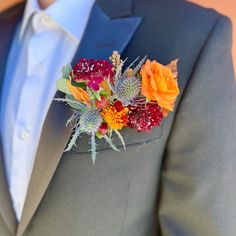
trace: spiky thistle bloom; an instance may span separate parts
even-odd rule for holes
[[[79,123],[80,129],[81,131],[86,133],[91,134],[96,133],[99,128],[103,120],[99,110],[86,110],[80,117]]]
[[[128,77],[124,77],[118,80],[116,86],[116,93],[119,100],[125,105],[129,105],[133,99],[134,100],[140,93],[141,87],[141,82],[138,78],[133,76],[134,77],[126,78]]]
[[[136,129],[139,132],[143,131],[145,132],[149,132],[152,128],[160,125],[163,118],[163,114],[162,114],[160,106],[156,103],[151,102],[149,103],[137,106],[128,106],[129,110],[128,119],[129,121],[127,125],[128,127]]]
[[[117,130],[119,130],[123,128],[127,124],[128,120],[127,114],[128,112],[128,108],[124,107],[120,101],[116,101],[113,105],[103,110],[101,113],[102,116],[110,128]]]

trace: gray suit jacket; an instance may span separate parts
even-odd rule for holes
[[[0,156],[0,236],[7,236],[158,236],[235,236],[236,228],[236,144],[236,93],[231,54],[231,23],[227,18],[210,9],[205,9],[181,0],[103,0],[96,3],[90,17],[85,34],[74,60],[84,57],[107,58],[113,49],[117,49],[121,51],[124,58],[129,57],[130,62],[138,56],[148,55],[152,59],[156,59],[165,64],[175,58],[179,58],[179,79],[181,94],[178,99],[175,111],[164,122],[161,127],[155,129],[149,134],[144,133],[140,134],[128,129],[122,131],[127,144],[127,150],[117,153],[113,151],[103,142],[99,142],[99,155],[94,167],[90,158],[88,137],[83,136],[79,139],[78,147],[67,153],[62,153],[70,136],[70,130],[65,128],[65,123],[72,111],[61,104],[53,101],[44,125],[21,221],[17,224],[10,199],[4,171],[2,152]],[[24,3],[0,14],[0,80],[2,85],[8,54],[16,25],[21,21]]]

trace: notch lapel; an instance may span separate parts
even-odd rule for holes
[[[71,130],[67,127],[65,125],[71,114],[71,110],[63,104],[54,101],[51,105],[44,124],[32,174],[21,219],[17,232],[17,236],[20,236],[24,233],[44,195],[51,180],[58,164],[63,154],[64,149],[71,135]],[[106,16],[97,3],[95,3],[92,10],[85,32],[79,47],[72,63],[76,63],[80,57],[92,58],[107,59],[111,54],[113,50],[123,51],[129,42],[136,30],[140,22],[140,17],[134,17],[110,19],[108,16]],[[106,4],[111,4],[110,2]]]
[[[76,63],[78,59],[84,57],[84,58],[105,59],[107,60],[112,53],[113,50],[117,50],[121,53],[125,48],[131,39],[141,21],[141,17],[135,17],[119,18],[111,19],[105,14],[97,3],[95,3],[82,40],[72,63]]]
[[[12,8],[5,12],[0,14],[0,53],[1,57],[0,64],[0,95],[1,93],[2,87],[8,56],[16,28],[22,16],[24,5],[23,3]],[[16,233],[17,223],[16,217],[13,208],[8,187],[7,180],[4,167],[4,162],[2,146],[2,141],[0,138],[0,214],[8,229],[13,236]],[[1,99],[0,102],[1,104]]]
[[[4,167],[4,162],[2,152],[2,145],[0,145],[0,213],[4,222],[11,233],[11,234],[15,234],[17,226],[17,222],[13,208],[9,192],[6,177]]]

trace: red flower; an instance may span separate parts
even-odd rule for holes
[[[127,126],[135,129],[139,132],[143,131],[144,132],[150,132],[152,127],[158,126],[160,125],[163,118],[163,114],[162,114],[160,106],[159,107],[157,103],[151,103],[151,102],[144,105],[134,106],[129,106],[128,121],[129,119]]]
[[[92,88],[93,90],[98,91],[99,89],[99,84],[103,82],[104,79],[110,78],[114,76],[114,74],[112,70],[112,66],[108,61],[104,60],[84,59],[84,58],[79,60],[79,62],[72,67],[73,75],[73,80],[78,81],[76,82],[83,81],[88,81],[87,83],[88,87]]]
[[[105,135],[108,131],[108,127],[107,123],[102,123],[98,130],[98,131],[101,135]]]
[[[100,101],[98,100],[96,100],[96,105],[98,109],[104,109],[110,105],[109,100],[104,96],[102,96]]]
[[[117,112],[119,112],[123,110],[124,110],[124,109],[123,105],[121,101],[117,100],[118,101],[115,101],[113,105],[115,108]]]

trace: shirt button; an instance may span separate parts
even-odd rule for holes
[[[33,73],[38,73],[42,71],[43,67],[41,64],[39,64],[35,66],[33,71],[35,72]]]
[[[46,15],[42,16],[42,20],[41,18],[43,24],[46,26],[51,26],[52,25],[52,21],[51,18]]]
[[[22,140],[27,141],[29,138],[29,132],[25,130],[21,132],[20,137]]]

